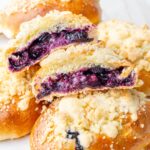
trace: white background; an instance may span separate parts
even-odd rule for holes
[[[101,5],[103,12],[103,20],[114,19],[127,20],[125,21],[133,22],[137,24],[145,24],[145,23],[150,25],[150,0],[101,0]],[[0,150],[29,150],[29,139],[30,138],[27,137],[17,140],[8,141],[0,142]],[[8,0],[1,0],[0,4],[0,8],[4,8],[3,7]],[[4,42],[4,41],[1,37],[0,41],[0,45],[5,43]]]

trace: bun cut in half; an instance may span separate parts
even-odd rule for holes
[[[70,44],[86,42],[92,41],[94,37],[96,34],[95,26],[85,17],[81,15],[76,15],[70,12],[66,12],[52,11],[45,16],[43,17],[38,17],[30,21],[23,24],[22,23],[21,29],[16,38],[16,39],[12,40],[12,41],[7,51],[8,55],[8,62],[9,70],[13,72],[18,72],[26,69],[36,64],[42,60],[49,55],[58,48],[63,46],[67,46]]]
[[[126,89],[135,87],[137,84],[137,72],[133,69],[131,64],[123,59],[119,56],[114,53],[113,49],[101,48],[101,43],[97,43],[93,42],[95,43],[81,44],[77,45],[73,45],[67,48],[63,48],[58,50],[50,55],[44,60],[40,64],[41,68],[39,70],[35,75],[33,79],[32,85],[32,89],[35,96],[38,100],[46,100],[51,101],[54,97],[58,97],[72,94],[83,93],[89,91],[101,90],[112,89]]]

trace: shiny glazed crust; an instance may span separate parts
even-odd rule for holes
[[[51,10],[56,10],[65,11],[67,10],[72,12],[76,14],[82,14],[88,18],[94,23],[98,23],[100,21],[101,11],[99,5],[99,1],[97,0],[90,0],[92,1],[86,0],[40,0],[22,0],[20,4],[20,1],[18,0],[11,0],[0,12],[0,32],[4,33],[7,37],[12,37],[16,35],[18,33],[19,29],[21,23],[28,21],[39,15],[43,16],[48,12]],[[12,20],[15,20],[15,23],[14,21],[12,25]]]
[[[144,148],[148,148],[148,147],[150,143],[150,123],[149,125],[150,119],[150,102],[146,102],[143,107],[139,107],[137,113],[137,120],[133,121],[132,121],[128,115],[122,120],[122,127],[118,132],[117,136],[114,138],[109,138],[111,137],[104,135],[106,134],[92,134],[94,137],[94,141],[90,143],[90,145],[84,149],[89,150],[95,150],[99,149],[104,150],[111,150],[113,149],[118,150],[122,149],[133,150],[140,150]],[[52,124],[53,120],[58,120],[55,118],[59,112],[57,110],[57,106],[58,106],[60,102],[55,102],[55,103],[51,105],[49,109],[43,114],[40,117],[35,124],[33,130],[32,129],[30,140],[31,150],[46,150],[44,149],[57,150],[61,149],[64,150],[74,150],[75,148],[75,142],[76,141],[65,138],[57,138],[63,136],[64,132],[63,133],[64,129],[62,124],[60,124],[62,122],[56,122],[60,125],[57,126],[61,126],[60,130],[55,131],[56,127],[56,126]],[[125,92],[121,93],[120,97],[126,96],[128,95],[127,100],[131,96],[129,93],[129,95]],[[86,114],[85,118],[89,118],[90,117],[88,113],[90,113],[90,109]],[[64,120],[61,120],[65,123],[66,119],[64,114]],[[117,91],[114,91],[116,92],[112,95],[112,97],[116,95]],[[104,98],[107,94],[106,98],[109,94],[105,93]],[[110,125],[106,130],[110,130]],[[62,134],[56,135],[57,132]],[[94,114],[90,116],[94,118]],[[82,135],[81,139],[86,137],[83,136]],[[84,100],[81,97],[80,101]],[[69,110],[74,109],[74,105],[71,109]],[[80,113],[80,109],[79,111],[75,113]],[[137,95],[139,94],[137,93],[133,93]],[[82,143],[80,139],[80,145]],[[87,139],[85,143],[84,144],[86,145]],[[84,132],[82,130],[81,134]],[[92,127],[93,131],[95,130]],[[85,125],[88,126],[89,124]],[[117,100],[116,97],[115,100]],[[104,101],[106,100],[105,98]],[[82,114],[81,117],[82,119]],[[82,126],[82,121],[81,124]]]
[[[29,103],[29,105],[27,109],[23,111],[23,110],[18,109],[18,105],[19,101],[17,96],[12,100],[14,101],[7,104],[1,103],[0,104],[0,140],[13,139],[21,137],[26,135],[29,134],[36,120],[40,114],[40,105],[35,103],[35,99],[31,99]]]

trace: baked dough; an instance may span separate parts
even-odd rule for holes
[[[98,28],[99,34],[99,40],[102,40],[104,44],[105,47],[111,48],[115,49],[117,54],[130,61],[135,67],[139,73],[140,74],[139,78],[143,80],[144,83],[142,87],[141,87],[138,89],[143,91],[148,95],[150,95],[150,84],[148,78],[149,80],[150,68],[150,30],[148,26],[146,25],[140,27],[133,24],[121,21],[115,20],[110,20],[112,21],[107,21],[99,24]]]
[[[0,79],[0,130],[0,140],[12,139],[21,137],[26,135],[30,133],[31,129],[37,118],[40,114],[41,107],[40,104],[35,103],[35,99],[31,91],[31,87],[30,87],[29,83],[33,74],[37,69],[36,67],[32,68],[26,72],[22,73],[15,74],[11,74],[7,69],[6,64],[5,66],[6,61],[4,55],[4,51],[0,50]]]
[[[33,92],[35,96],[38,100],[52,100],[56,96],[62,96],[70,94],[74,94],[79,92],[83,92],[91,90],[101,90],[115,88],[132,88],[138,85],[136,70],[134,70],[129,62],[124,60],[120,57],[111,49],[101,48],[101,43],[94,42],[90,43],[75,45],[73,45],[67,48],[63,48],[58,50],[54,52],[45,59],[40,63],[41,68],[39,70],[35,75],[33,79],[32,86]]]
[[[21,27],[20,31],[14,40],[11,41],[9,47],[7,51],[8,55],[8,59],[9,69],[14,72],[24,70],[37,63],[47,56],[53,51],[57,48],[61,46],[66,46],[73,43],[86,42],[92,41],[94,37],[92,36],[96,36],[95,28],[93,24],[86,18],[81,15],[76,15],[72,13],[67,11],[63,12],[56,11],[52,11],[43,17],[38,16],[38,17],[32,20],[21,25]]]
[[[7,37],[11,38],[15,36],[18,33],[21,23],[28,21],[34,18],[39,15],[43,16],[48,12],[51,10],[55,10],[66,11],[66,10],[71,11],[76,14],[82,14],[88,18],[94,23],[98,23],[100,21],[101,13],[100,7],[99,4],[99,0],[53,0],[22,0],[20,3],[20,0],[9,0],[7,5],[0,10],[0,32],[5,34]]]
[[[31,133],[30,140],[31,150],[43,150],[47,149],[60,150],[60,149],[67,150],[75,150],[73,149],[82,150],[113,150],[111,149],[119,150],[123,149],[132,150],[140,150],[144,149],[149,148],[150,140],[150,103],[143,94],[138,92],[134,90],[111,90],[103,92],[96,92],[83,95],[79,94],[80,95],[66,97],[56,100],[44,114],[42,114],[35,124]]]

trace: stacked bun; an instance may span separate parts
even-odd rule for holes
[[[141,28],[127,23],[116,21],[112,21],[101,23],[97,26],[88,19],[82,15],[78,15],[68,11],[59,12],[61,11],[54,10],[43,16],[39,16],[21,25],[20,30],[14,39],[10,41],[8,48],[2,53],[4,54],[1,66],[5,67],[4,71],[8,75],[4,75],[7,87],[7,91],[3,86],[4,82],[2,82],[2,93],[6,92],[4,98],[11,95],[11,102],[8,107],[2,104],[7,110],[10,107],[14,113],[14,107],[16,114],[7,122],[13,122],[16,129],[23,131],[21,135],[13,136],[14,131],[11,135],[13,138],[21,136],[26,134],[21,127],[24,125],[28,128],[28,133],[36,118],[43,102],[48,105],[44,108],[40,116],[36,122],[31,133],[30,142],[32,150],[43,150],[47,149],[58,150],[139,150],[150,148],[150,103],[148,98],[149,94],[149,90],[147,90],[149,83],[149,64],[150,60],[149,56],[150,44],[150,30],[146,26]],[[22,119],[26,120],[26,116],[29,121],[29,125],[27,126]],[[24,110],[29,110],[30,115],[24,114]],[[72,1],[64,1],[61,3],[70,2],[70,9]],[[18,117],[20,122],[19,124],[20,128],[18,129]],[[9,86],[14,84],[13,90]],[[21,117],[16,116],[21,112]],[[36,3],[41,5],[44,3]],[[4,115],[7,111],[6,109]]]
[[[34,126],[31,135],[31,149],[35,150],[54,149],[64,149],[68,150],[73,149],[81,150],[86,149],[92,150],[100,149],[104,150],[111,149],[136,149],[149,148],[150,141],[148,140],[150,136],[149,117],[150,112],[149,109],[150,106],[149,101],[145,94],[137,90],[143,83],[140,77],[141,70],[145,68],[145,65],[139,67],[138,60],[141,64],[144,58],[145,62],[149,63],[148,54],[149,41],[147,39],[150,30],[145,27],[142,31],[134,26],[128,31],[128,35],[124,39],[131,34],[134,29],[138,30],[143,37],[143,46],[137,46],[138,40],[133,44],[132,49],[136,52],[132,52],[137,55],[137,51],[143,52],[134,62],[129,59],[128,53],[122,53],[128,49],[120,47],[125,41],[119,36],[117,40],[120,45],[115,47],[107,45],[107,40],[111,37],[111,33],[107,32],[107,28],[101,29],[103,23],[96,27],[87,19],[80,15],[75,15],[69,12],[63,12],[53,11],[43,17],[38,17],[22,25],[21,31],[12,42],[7,52],[8,67],[11,72],[15,73],[24,71],[39,64],[40,68],[33,76],[31,84],[33,94],[38,102],[44,101],[50,104],[41,115]],[[106,39],[101,37],[105,31],[108,33]],[[115,33],[115,28],[111,30]],[[146,57],[141,56],[142,54]]]
[[[32,91],[32,79],[35,74],[40,68],[39,62],[45,58],[53,52],[58,50],[60,46],[66,47],[72,44],[76,44],[78,43],[92,41],[95,35],[95,26],[85,17],[81,15],[76,15],[70,12],[65,12],[53,11],[43,17],[38,16],[38,17],[28,22],[21,25],[21,29],[15,38],[9,41],[9,44],[6,49],[2,49],[0,52],[1,53],[0,66],[1,73],[0,77],[0,110],[1,114],[0,119],[0,140],[11,139],[18,138],[24,136],[30,132],[33,125],[41,113],[41,109],[46,105],[39,101],[36,101],[35,97]]]

